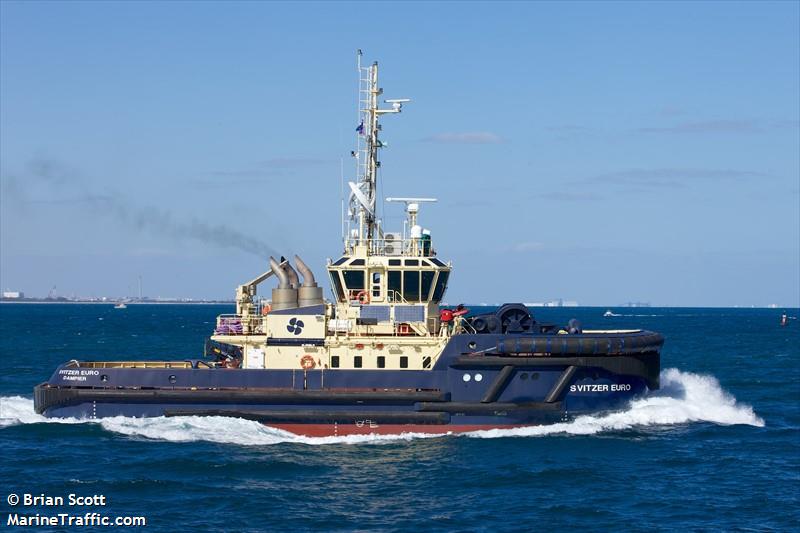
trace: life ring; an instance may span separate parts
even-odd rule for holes
[[[263,304],[261,308],[261,315],[264,316],[268,314],[271,310],[271,305],[269,304]]]
[[[362,290],[357,294],[356,299],[362,304],[368,304],[370,301],[369,293],[365,291]]]
[[[316,364],[314,358],[310,355],[304,355],[300,360],[300,366],[305,370],[311,370],[315,368]]]

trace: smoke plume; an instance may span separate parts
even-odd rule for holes
[[[80,176],[53,159],[37,158],[30,163],[25,176],[8,176],[4,179],[3,188],[7,201],[9,196],[28,203],[37,184],[46,186],[50,192],[69,193],[71,198],[69,202],[89,206],[92,212],[100,216],[106,216],[135,229],[168,236],[178,240],[190,239],[215,246],[240,250],[266,259],[271,255],[278,255],[267,243],[224,224],[210,224],[196,219],[188,220],[179,220],[166,210],[152,206],[137,205],[124,197],[114,194],[98,194],[91,192]]]

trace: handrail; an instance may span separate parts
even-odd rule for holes
[[[391,289],[387,289],[387,301],[393,303],[399,303],[410,304],[403,296],[401,292]],[[397,299],[399,296],[399,300]]]
[[[385,238],[361,239],[354,239],[346,238],[344,241],[344,247],[345,253],[352,253],[357,246],[365,243],[371,254],[378,255],[388,255],[402,257],[432,257],[436,256],[436,252],[429,240],[419,238],[389,239]]]

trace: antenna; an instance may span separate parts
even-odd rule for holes
[[[408,219],[409,227],[413,228],[417,223],[417,215],[419,211],[419,204],[427,202],[430,203],[437,202],[437,198],[424,198],[402,197],[390,197],[385,199],[388,202],[402,202],[406,204],[406,211],[408,215]]]
[[[358,97],[358,125],[356,129],[356,149],[350,153],[355,158],[357,181],[348,182],[351,193],[349,200],[348,238],[345,244],[345,249],[353,245],[366,246],[368,251],[380,234],[376,209],[377,171],[380,166],[378,150],[386,145],[378,139],[381,128],[378,119],[380,115],[401,113],[403,103],[410,102],[410,99],[388,99],[384,101],[392,106],[388,109],[379,109],[378,97],[384,92],[378,85],[378,63],[374,62],[368,67],[361,66],[362,52],[359,48],[357,52],[357,70],[359,74]],[[351,229],[350,223],[357,223],[357,229]]]

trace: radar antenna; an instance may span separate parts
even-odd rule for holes
[[[357,69],[359,76],[358,101],[358,125],[356,129],[356,149],[350,154],[355,158],[357,182],[348,182],[350,194],[348,206],[348,232],[345,242],[346,251],[350,246],[365,246],[368,253],[381,234],[376,209],[377,170],[380,166],[378,150],[386,145],[378,138],[381,127],[378,120],[380,115],[401,113],[403,104],[411,99],[388,99],[384,101],[392,106],[388,109],[380,109],[378,99],[384,90],[378,86],[378,63],[374,62],[368,67],[362,67],[362,53],[360,48],[357,53]],[[354,229],[351,224],[358,225]]]

